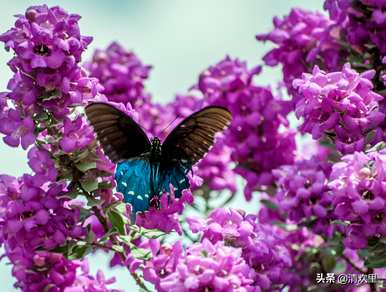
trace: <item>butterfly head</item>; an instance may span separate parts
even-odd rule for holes
[[[151,156],[154,158],[159,158],[161,155],[161,140],[160,142],[159,138],[156,137],[151,140]]]

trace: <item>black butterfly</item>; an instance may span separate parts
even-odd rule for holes
[[[175,196],[180,197],[183,190],[190,187],[187,175],[192,166],[198,162],[209,150],[213,144],[215,134],[225,129],[231,120],[231,114],[226,108],[215,106],[206,107],[184,119],[167,137],[163,143],[156,137],[150,141],[145,133],[134,120],[123,112],[110,105],[103,103],[92,103],[87,106],[85,110],[87,117],[94,129],[106,155],[115,163],[117,163],[115,178],[117,185],[117,190],[123,194],[126,202],[131,203],[134,212],[147,210],[152,199],[156,198],[165,191],[169,193],[172,186]]]

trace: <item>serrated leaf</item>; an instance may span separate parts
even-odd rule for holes
[[[95,180],[90,180],[82,181],[81,184],[84,189],[88,192],[92,192],[98,189],[98,182],[95,178]]]
[[[119,233],[120,234],[124,235],[126,234],[125,229],[125,221],[121,214],[116,211],[117,210],[112,209],[108,211],[108,217],[112,225]]]
[[[83,161],[77,164],[76,165],[77,169],[83,172],[87,172],[88,170],[95,169],[97,165],[96,162]]]
[[[131,250],[131,254],[134,258],[138,259],[147,260],[151,258],[151,253],[150,251],[145,249],[139,248],[136,247]]]
[[[272,209],[273,210],[278,209],[278,206],[274,203],[272,201],[265,199],[260,200],[261,203],[265,205],[268,209]]]

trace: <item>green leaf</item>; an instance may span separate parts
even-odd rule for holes
[[[111,182],[102,182],[98,184],[98,189],[111,189],[113,186]]]
[[[76,165],[77,169],[83,172],[87,172],[88,170],[95,169],[97,165],[96,162],[84,161],[82,162],[81,162],[77,164]]]
[[[122,202],[120,202],[114,206],[114,210],[115,209],[120,213],[121,213],[125,214],[126,212],[126,204]]]
[[[111,248],[115,251],[119,253],[124,253],[124,248],[122,246],[118,245],[113,245]]]
[[[329,250],[323,250],[322,253],[322,259],[321,259],[324,270],[328,272],[333,270],[336,264],[336,260],[334,254]]]
[[[268,209],[273,209],[271,210],[278,209],[278,206],[274,203],[272,201],[265,199],[261,199],[263,200],[260,200],[261,203],[265,205]]]
[[[382,258],[371,259],[367,259],[369,260],[365,262],[366,267],[371,268],[381,268],[386,267],[386,257],[380,257]]]
[[[91,246],[84,244],[80,245],[77,245],[72,248],[70,254],[68,254],[67,258],[71,260],[84,258],[84,256],[90,252],[91,252],[92,249]]]
[[[67,192],[60,196],[60,198],[68,198],[73,199],[77,198],[80,194],[78,190],[75,190]]]
[[[131,247],[132,245],[133,247],[133,243],[130,241],[132,241],[132,237],[128,235],[120,235],[116,238],[118,238],[118,240],[122,242]]]
[[[124,235],[126,234],[125,227],[125,220],[122,215],[115,210],[113,209],[112,209],[108,211],[108,217],[112,225],[120,234]]]
[[[86,239],[87,242],[90,243],[94,242],[96,237],[93,231],[90,229],[87,234]],[[89,224],[88,226],[90,226]]]
[[[84,189],[88,192],[92,192],[98,189],[98,182],[95,178],[94,180],[90,180],[82,181],[81,184]]]
[[[153,239],[158,238],[165,235],[165,233],[159,230],[155,229],[143,229],[145,230],[141,230],[141,235],[147,238],[151,238]]]
[[[78,163],[82,160],[83,160],[88,157],[90,153],[88,149],[86,149],[84,150],[77,155],[75,160],[73,160],[77,163]]]
[[[350,224],[350,222],[341,220],[335,220],[331,221],[331,224],[341,225],[346,226]]]
[[[80,212],[80,221],[82,221],[89,217],[91,214],[90,210],[85,208],[79,208]]]
[[[91,207],[96,206],[100,204],[100,201],[93,197],[89,197],[88,195],[87,200],[87,205]]]
[[[135,258],[145,260],[147,260],[151,258],[151,253],[150,251],[146,249],[138,248],[136,247],[131,250],[131,255]]]
[[[117,234],[116,230],[112,229],[110,230],[99,239],[99,242],[103,243],[104,242],[110,240],[110,236],[113,235]]]

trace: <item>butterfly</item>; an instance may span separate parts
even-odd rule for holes
[[[180,198],[183,190],[191,187],[187,176],[193,165],[200,161],[214,143],[215,134],[225,129],[231,121],[231,113],[225,108],[217,106],[208,106],[194,113],[185,119],[175,127],[162,143],[158,137],[154,137],[151,141],[139,125],[125,113],[109,104],[101,103],[91,103],[85,107],[86,116],[91,124],[104,151],[111,161],[117,164],[115,174],[115,178],[117,185],[117,191],[123,193],[125,202],[130,203],[134,213],[148,210],[154,199],[157,200],[163,192],[169,193],[172,186],[175,197]]]

